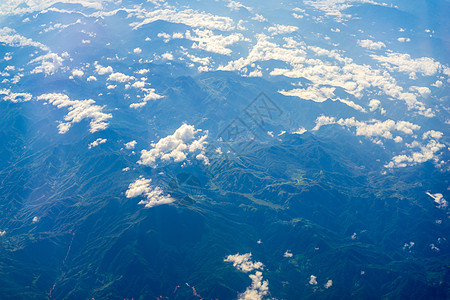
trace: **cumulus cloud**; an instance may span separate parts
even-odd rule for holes
[[[333,124],[338,124],[342,126],[349,127],[356,127],[356,135],[360,136],[373,137],[382,137],[386,139],[393,139],[392,131],[396,131],[401,132],[408,135],[412,135],[414,131],[420,129],[420,126],[406,121],[401,121],[387,120],[385,121],[373,120],[366,122],[357,121],[354,117],[345,119],[341,119],[337,120],[333,117],[328,117],[321,115],[316,120],[316,125],[313,130],[318,130],[321,126]]]
[[[125,148],[129,150],[134,149],[137,143],[135,140],[133,140],[125,144]]]
[[[262,272],[256,270],[255,274],[250,274],[249,276],[252,280],[252,285],[246,289],[247,290],[243,293],[238,295],[238,299],[241,300],[260,300],[269,293],[269,284],[268,280],[263,280]]]
[[[376,99],[371,99],[369,103],[370,111],[373,112],[377,110],[380,110],[381,114],[383,114],[387,111],[381,107],[381,101],[380,101]]]
[[[229,255],[225,258],[224,262],[231,262],[235,268],[241,271],[246,273],[251,272],[255,270],[259,270],[263,268],[263,264],[260,262],[254,262],[250,259],[252,259],[252,255],[251,253],[241,254],[238,253],[234,255]]]
[[[97,81],[97,78],[94,76],[89,76],[87,79],[88,83],[90,81]]]
[[[107,142],[107,139],[97,138],[99,139],[97,139],[93,142],[88,145],[89,150],[90,149],[94,147],[96,147],[101,144],[103,144]]]
[[[15,103],[22,102],[26,102],[31,100],[32,99],[32,95],[29,93],[16,93],[12,92],[8,89],[3,89],[1,90],[0,91],[0,95],[4,95],[3,100],[5,101],[9,101]]]
[[[70,100],[67,95],[59,93],[42,94],[36,99],[45,101],[59,108],[66,108],[70,111],[63,119],[67,122],[62,122],[58,125],[59,133],[62,134],[66,133],[74,123],[77,123],[85,119],[90,119],[90,132],[93,133],[105,129],[109,126],[108,119],[112,118],[112,114],[107,114],[102,111],[104,107],[95,105],[95,101],[91,99],[87,100]]]
[[[351,7],[356,3],[369,3],[375,5],[381,5],[381,4],[372,0],[305,0],[304,3],[312,7],[325,13],[326,16],[332,17],[339,21],[351,17],[351,15],[342,13],[345,10]]]
[[[246,289],[244,293],[238,295],[238,299],[252,300],[256,300],[261,299],[268,294],[269,290],[268,285],[268,281],[263,279],[262,272],[259,270],[262,270],[264,266],[261,262],[255,262],[251,260],[252,256],[252,253],[240,254],[238,253],[234,255],[229,255],[223,260],[226,262],[231,262],[235,268],[243,272],[247,273],[257,271],[253,274],[248,275],[252,280],[252,285]]]
[[[381,48],[385,48],[386,46],[384,43],[379,41],[377,42],[371,40],[365,39],[367,40],[358,40],[358,45],[364,48],[366,48],[372,50],[380,50]]]
[[[29,64],[39,63],[42,64],[34,68],[31,72],[32,74],[39,73],[44,73],[47,75],[51,75],[55,73],[62,65],[64,59],[57,54],[51,52],[44,55],[38,57],[30,61]]]
[[[310,276],[309,284],[312,285],[316,285],[318,284],[317,279],[317,277],[313,275]]]
[[[205,131],[205,135],[201,135],[202,130],[196,129],[193,125],[183,124],[173,134],[161,139],[156,143],[152,144],[153,149],[149,150],[141,150],[141,157],[138,163],[144,165],[153,166],[157,165],[157,161],[168,161],[181,162],[187,159],[187,155],[190,153],[194,154],[198,153],[195,158],[202,161],[206,164],[210,163],[205,155],[205,145],[207,144],[206,139],[208,136],[208,131]]]
[[[274,24],[276,25],[267,28],[268,32],[273,35],[286,34],[291,33],[298,30],[299,28],[296,26],[284,25],[278,24]]]
[[[438,208],[444,208],[448,207],[448,202],[443,198],[443,194],[439,193],[432,194],[428,192],[425,193],[432,198],[433,198],[434,202],[435,202],[439,205]]]
[[[294,256],[293,255],[291,251],[289,250],[287,250],[284,254],[283,256],[286,258],[290,258]]]
[[[446,67],[441,64],[433,59],[434,58],[424,57],[413,59],[409,54],[395,53],[388,53],[387,56],[371,55],[372,58],[380,62],[385,63],[389,65],[395,70],[406,73],[420,73],[426,76],[431,76],[441,71],[444,71]]]
[[[332,280],[328,280],[325,284],[324,287],[327,289],[331,287],[333,283]]]
[[[218,30],[227,31],[235,29],[234,21],[231,18],[213,15],[209,13],[201,12],[192,9],[178,10],[172,7],[171,8],[159,9],[149,11],[141,10],[135,14],[136,17],[144,20],[130,24],[135,30],[146,24],[154,22],[158,20],[162,20],[173,23],[179,23],[187,25],[191,27],[198,28],[214,29]]]
[[[85,73],[81,70],[75,69],[72,71],[72,76],[77,77],[82,77],[84,74]]]
[[[142,200],[137,204],[143,205],[147,208],[155,207],[156,206],[171,203],[175,201],[170,195],[165,195],[160,187],[156,187],[151,185],[152,180],[141,177],[134,182],[130,184],[126,193],[126,198],[132,198],[140,196],[144,196],[146,198]]]
[[[113,73],[113,70],[111,66],[104,67],[99,64],[96,61],[95,63],[95,67],[96,71],[99,75],[110,74],[108,73]]]
[[[130,108],[134,108],[135,109],[140,108],[146,105],[148,101],[161,99],[161,98],[165,97],[160,95],[155,92],[155,89],[151,88],[142,88],[142,90],[146,93],[144,97],[141,102],[134,103],[130,104]]]
[[[395,156],[392,159],[389,163],[385,165],[386,168],[403,167],[409,166],[425,162],[431,160],[438,161],[437,153],[443,148],[445,148],[445,145],[440,143],[435,140],[431,140],[425,145],[420,145],[420,151],[414,152],[409,155],[404,154]]]
[[[122,83],[130,81],[135,79],[135,77],[126,75],[122,73],[118,72],[114,73],[111,73],[108,78],[107,80],[110,81],[120,82]]]
[[[286,96],[295,96],[299,98],[316,102],[323,102],[329,99],[333,101],[338,101],[347,105],[355,109],[364,112],[366,111],[359,105],[349,100],[339,98],[335,96],[334,92],[336,88],[335,87],[319,86],[309,86],[305,89],[295,89],[288,91],[282,90],[278,92]]]
[[[403,43],[407,42],[409,42],[412,40],[409,38],[401,37],[396,40]]]
[[[36,223],[39,222],[39,217],[35,216],[34,218],[33,216],[32,223]]]
[[[249,7],[245,6],[239,2],[230,0],[226,7],[228,7],[233,11],[237,11],[242,8],[247,9],[249,11],[253,10]]]
[[[430,130],[426,132],[422,135],[423,139],[425,139],[432,138],[438,140],[443,136],[443,133],[439,131],[431,130]]]
[[[140,54],[142,51],[142,49],[138,47],[139,48],[136,48],[132,51],[136,54]]]
[[[44,51],[50,51],[50,49],[45,45],[39,42],[36,42],[19,34],[13,29],[6,27],[2,27],[4,28],[0,28],[0,43],[3,43],[13,47],[26,47],[26,46],[38,48]]]

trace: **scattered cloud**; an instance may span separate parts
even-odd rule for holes
[[[250,259],[252,259],[252,255],[251,253],[241,254],[238,253],[234,255],[229,255],[225,258],[224,262],[231,262],[235,268],[241,271],[246,273],[251,272],[255,270],[258,270],[263,269],[263,264],[260,262],[254,262]]]
[[[284,25],[278,24],[274,24],[276,25],[267,28],[268,32],[273,35],[286,34],[291,33],[298,30],[299,28],[296,26]]]
[[[393,139],[392,131],[402,132],[403,134],[412,135],[414,131],[420,129],[420,126],[406,121],[395,121],[390,119],[385,121],[373,120],[366,122],[357,121],[354,117],[345,119],[341,119],[337,120],[333,117],[328,117],[321,115],[316,120],[316,125],[313,130],[318,130],[321,126],[333,124],[338,124],[342,126],[349,127],[356,127],[356,136],[377,137],[382,137],[386,139]]]
[[[288,250],[284,253],[283,257],[288,258],[294,257],[293,256],[293,255],[291,251],[289,250]]]
[[[146,198],[142,200],[137,204],[143,205],[147,208],[151,208],[159,205],[168,204],[176,201],[168,195],[165,195],[160,187],[156,187],[151,185],[152,180],[141,177],[134,182],[130,184],[126,193],[126,198],[132,198],[140,196],[144,196]]]
[[[84,73],[83,71],[78,69],[74,69],[72,72],[72,76],[75,77],[81,77],[85,74]]]
[[[99,139],[97,139],[93,142],[88,145],[89,150],[90,149],[94,147],[96,147],[101,144],[103,144],[107,142],[107,139],[97,138]]]
[[[5,101],[9,101],[15,103],[22,102],[26,102],[31,100],[32,99],[32,95],[29,93],[21,93],[23,92],[17,93],[12,92],[8,89],[3,89],[1,90],[0,91],[0,95],[4,95],[3,100]]]
[[[202,161],[206,164],[210,163],[205,155],[205,145],[207,144],[206,139],[208,136],[208,131],[205,131],[205,135],[201,135],[202,131],[203,130],[197,129],[192,125],[183,124],[173,134],[161,139],[156,143],[152,144],[153,149],[149,150],[141,150],[141,157],[138,163],[144,165],[153,166],[157,165],[157,161],[168,161],[181,162],[187,159],[188,153],[198,153],[195,158]]]
[[[310,276],[309,284],[312,285],[316,285],[318,284],[317,279],[317,277],[313,275]]]
[[[444,208],[448,207],[448,202],[444,199],[443,194],[439,193],[432,194],[428,192],[425,193],[432,198],[433,198],[434,202],[438,204],[438,208]]]
[[[118,72],[114,73],[111,73],[108,78],[107,80],[110,81],[120,82],[122,83],[130,81],[135,79],[135,77],[126,75],[122,73]]]
[[[55,53],[50,52],[44,55],[38,57],[30,61],[29,64],[40,63],[42,64],[34,68],[31,72],[32,74],[39,73],[44,73],[47,75],[51,75],[53,74],[61,67],[64,60],[62,57]]]
[[[78,123],[85,119],[91,119],[90,124],[90,132],[92,133],[106,129],[109,125],[108,120],[113,116],[110,114],[104,113],[102,106],[95,105],[95,101],[91,99],[87,100],[70,100],[67,95],[59,93],[50,93],[41,95],[36,99],[45,101],[59,108],[63,108],[65,107],[69,110],[68,114],[63,119],[67,122],[62,122],[58,125],[59,133],[62,134],[66,133],[74,123]]]
[[[358,45],[364,48],[366,48],[372,50],[381,50],[379,49],[384,48],[387,46],[382,42],[377,42],[367,39],[365,40],[358,40]]]
[[[44,51],[50,51],[50,49],[45,45],[39,42],[36,42],[29,38],[27,38],[17,33],[15,30],[8,27],[2,27],[4,28],[0,28],[0,43],[3,43],[13,47],[33,47],[38,48]],[[1,8],[0,10],[0,16],[1,14]]]
[[[139,48],[135,48],[133,51],[133,53],[138,54],[142,53],[142,49],[138,47]]]
[[[407,74],[416,73],[421,73],[422,75],[429,76],[435,75],[435,74],[448,68],[433,59],[434,58],[424,57],[413,59],[409,54],[395,53],[388,53],[387,56],[369,55],[374,59],[382,63],[385,63],[393,69],[400,72],[409,73]]]
[[[325,284],[324,287],[327,289],[331,287],[333,283],[332,280],[328,280]]]
[[[255,274],[250,274],[249,276],[252,280],[252,285],[246,289],[247,290],[243,293],[238,295],[238,299],[241,300],[260,300],[269,293],[269,284],[268,280],[263,280],[262,272],[256,270]]]
[[[180,23],[191,27],[198,28],[214,29],[217,30],[228,31],[236,28],[232,19],[228,17],[219,16],[204,12],[200,12],[192,9],[179,10],[172,8],[159,9],[150,11],[141,10],[134,15],[139,19],[142,19],[142,21],[130,24],[135,30],[145,25],[154,22],[158,20],[162,20],[173,23]]]
[[[97,81],[97,78],[94,76],[89,76],[87,79],[88,83],[90,81]]]
[[[133,140],[125,144],[125,148],[129,150],[134,149],[137,143],[135,140]]]
[[[409,42],[412,40],[410,38],[400,37],[396,40],[403,43]]]

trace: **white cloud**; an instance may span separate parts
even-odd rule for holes
[[[122,73],[118,72],[114,73],[111,73],[108,78],[107,80],[110,81],[114,81],[123,83],[126,82],[130,81],[135,79],[135,77],[126,75]]]
[[[295,131],[291,133],[295,134],[299,134],[300,135],[308,131],[303,127],[301,127],[299,128]]]
[[[253,10],[249,7],[247,7],[240,3],[240,2],[229,0],[229,4],[228,2],[227,7],[231,9],[233,11],[237,11],[241,8],[245,8],[249,11]]]
[[[131,150],[129,149],[134,149],[137,143],[134,139],[133,141],[131,141],[125,144],[125,148]]]
[[[331,287],[333,283],[332,280],[328,280],[325,284],[324,287],[327,289]]]
[[[21,15],[38,11],[42,11],[49,8],[57,3],[66,3],[79,4],[83,6],[83,7],[101,10],[104,2],[111,2],[114,0],[41,0],[37,1],[21,0],[5,0],[0,2],[0,15]]]
[[[87,79],[88,83],[90,81],[97,81],[97,78],[94,76],[89,76]]]
[[[82,77],[84,74],[85,73],[81,70],[75,69],[72,71],[72,76]]]
[[[407,42],[409,42],[412,40],[409,38],[401,37],[396,40],[403,43]]]
[[[172,60],[174,59],[173,54],[166,52],[167,53],[163,53],[161,56],[162,59]]]
[[[238,253],[234,255],[229,255],[225,258],[224,262],[231,262],[235,268],[241,271],[246,273],[251,272],[255,270],[258,270],[263,269],[263,264],[260,262],[255,262],[251,261],[252,255],[251,253],[241,254]]]
[[[395,156],[392,159],[389,163],[385,165],[386,168],[403,167],[409,166],[425,162],[433,159],[433,160],[437,161],[438,159],[436,153],[440,151],[443,148],[445,148],[445,145],[441,144],[435,140],[430,140],[427,145],[420,146],[420,151],[413,153],[409,155],[404,154]]]
[[[425,132],[422,137],[423,139],[432,138],[438,140],[441,138],[442,138],[443,134],[442,132],[433,130],[428,130],[430,131]]]
[[[315,127],[311,130],[315,131],[319,129],[323,126],[327,125],[334,124],[336,123],[336,119],[334,117],[330,117],[322,115],[318,117],[317,117],[315,121]]]
[[[439,88],[443,86],[443,82],[439,80],[438,80],[434,83],[430,85],[438,88]]]
[[[27,38],[19,34],[13,29],[6,27],[2,27],[4,28],[0,28],[0,43],[3,43],[13,47],[26,47],[26,46],[39,48],[40,49],[44,51],[50,51],[50,49],[45,45],[39,42],[36,42],[29,38]],[[1,14],[1,8],[0,10],[0,16]]]
[[[61,67],[64,60],[64,59],[55,53],[50,52],[50,53],[40,56],[30,61],[29,64],[40,63],[41,63],[41,65],[34,68],[31,72],[32,74],[37,73],[45,73],[46,75],[50,75],[54,74],[57,70],[57,69]]]
[[[263,280],[262,272],[256,270],[255,274],[250,274],[249,276],[252,280],[252,285],[246,289],[246,290],[243,294],[239,294],[238,297],[239,300],[260,300],[269,293],[269,286],[268,280]]]
[[[99,75],[105,75],[103,74],[113,73],[113,70],[111,66],[105,67],[104,67],[100,65],[96,62],[95,61],[95,66],[96,70]]]
[[[112,114],[107,114],[103,112],[103,107],[95,105],[95,101],[91,99],[87,100],[70,100],[67,95],[58,93],[42,94],[36,99],[47,101],[51,104],[59,108],[67,107],[69,111],[67,115],[63,118],[67,123],[62,122],[58,125],[59,133],[62,134],[66,133],[74,123],[77,123],[85,119],[91,119],[90,124],[90,132],[93,133],[97,131],[106,129],[108,126],[108,119],[112,118]]]
[[[375,5],[381,5],[380,3],[370,0],[305,0],[304,3],[316,9],[324,12],[326,16],[332,17],[339,21],[345,18],[349,18],[352,16],[341,12],[351,7],[356,3],[369,3]]]
[[[256,13],[254,17],[252,17],[252,20],[255,20],[259,22],[263,22],[267,21],[266,17],[265,19],[264,16],[261,15]]]
[[[431,93],[431,90],[427,87],[411,86],[409,89],[410,91],[417,92],[417,94],[424,98],[428,98]]]
[[[297,26],[283,25],[279,24],[275,24],[275,25],[270,27],[267,29],[269,33],[270,33],[273,35],[284,34],[291,33],[298,30],[299,29]]]
[[[435,202],[439,205],[438,208],[444,208],[448,207],[448,202],[443,198],[443,194],[439,193],[432,194],[428,192],[425,193],[432,198],[433,198],[434,202]]]
[[[219,54],[230,55],[232,51],[226,47],[231,45],[240,41],[250,41],[241,34],[239,33],[234,33],[226,36],[222,35],[216,35],[210,30],[204,30],[194,29],[191,34],[191,31],[186,31],[185,38],[194,41],[192,45],[192,49],[199,49]]]
[[[138,47],[139,48],[136,48],[132,51],[136,54],[140,54],[142,51],[142,49]]]
[[[387,56],[369,55],[374,59],[380,62],[389,64],[395,70],[406,73],[420,73],[426,76],[431,76],[441,71],[445,71],[446,67],[437,62],[433,58],[425,57],[414,59],[408,54],[396,53],[388,53]]]
[[[171,7],[172,8],[159,9],[151,11],[139,10],[135,16],[143,21],[130,24],[134,29],[137,29],[144,25],[160,20],[167,21],[173,23],[180,23],[196,28],[203,28],[220,30],[225,31],[233,30],[235,28],[233,20],[231,18],[227,17],[218,16],[207,13],[189,9],[179,11]]]
[[[146,105],[148,101],[161,99],[161,98],[165,97],[160,95],[155,92],[155,89],[151,88],[142,88],[142,89],[146,94],[142,100],[141,102],[135,103],[130,104],[130,108],[134,108],[135,109],[140,108]]]
[[[376,42],[371,40],[365,39],[367,40],[358,40],[358,45],[364,48],[366,48],[372,50],[379,50],[382,48],[386,47],[386,45],[382,42]]]
[[[318,284],[317,279],[317,277],[313,275],[310,276],[309,284],[312,285],[316,285]]]
[[[293,255],[291,251],[289,250],[287,250],[284,254],[283,256],[286,258],[290,258],[294,256]]]
[[[107,139],[97,138],[99,139],[97,139],[93,142],[88,145],[89,150],[90,149],[94,147],[96,147],[101,144],[103,144],[107,142]]]
[[[382,115],[383,114],[386,112],[381,106],[381,101],[380,101],[376,99],[371,99],[369,103],[370,111],[373,112],[379,109]]]
[[[34,218],[33,216],[32,222],[35,223],[39,222],[39,217],[35,216]]]
[[[2,89],[4,90],[0,90],[0,95],[5,95],[3,98],[3,100],[8,101],[10,101],[14,103],[22,102],[26,102],[31,100],[32,99],[32,95],[28,93],[14,93],[12,92],[8,89]]]
[[[140,196],[144,196],[146,199],[140,201],[138,204],[143,205],[147,208],[155,207],[156,206],[171,203],[175,201],[170,195],[165,195],[160,187],[155,187],[151,185],[152,180],[141,177],[134,182],[130,184],[126,193],[126,198],[132,198]]]
[[[4,231],[0,230],[0,237],[4,236],[6,233],[6,231]]]
[[[337,120],[333,117],[328,117],[321,115],[316,120],[316,125],[313,130],[318,130],[321,126],[333,124],[338,124],[342,126],[351,127],[356,127],[356,136],[377,137],[382,137],[386,139],[393,139],[392,131],[396,131],[401,132],[408,135],[412,135],[414,131],[419,130],[421,126],[405,121],[395,121],[390,119],[385,121],[373,120],[366,122],[357,121],[354,117],[345,119],[341,119]]]
[[[141,150],[141,157],[138,163],[144,165],[153,166],[157,165],[157,160],[180,162],[186,160],[189,153],[198,153],[195,158],[202,161],[206,164],[210,163],[205,155],[205,145],[207,144],[206,139],[209,135],[207,130],[203,136],[199,135],[203,130],[197,129],[192,125],[183,124],[173,134],[161,139],[156,143],[152,144],[153,149],[149,150]]]

